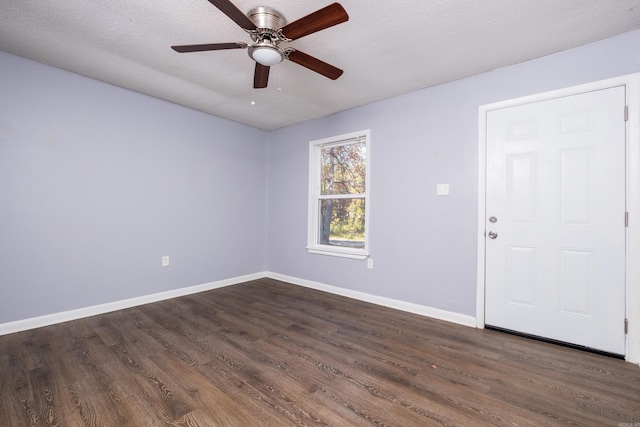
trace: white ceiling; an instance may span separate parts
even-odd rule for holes
[[[170,49],[170,45],[228,42],[251,42],[249,35],[207,0],[1,0],[0,5],[0,49],[9,52],[259,128],[271,130],[420,89],[528,60],[640,28],[640,0],[339,0],[350,16],[350,21],[291,42],[291,46],[344,70],[344,75],[334,82],[288,60],[271,68],[269,88],[252,90],[254,66],[245,49],[179,54]],[[269,6],[279,11],[289,23],[329,4],[331,0],[288,1],[284,0],[234,0],[234,4],[244,13],[257,6]]]

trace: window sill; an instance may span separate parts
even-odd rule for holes
[[[314,247],[308,247],[306,248],[309,253],[330,256],[340,257],[354,259],[363,260],[368,258],[369,254],[365,252],[361,251],[354,251],[346,249],[335,249],[333,248],[329,249]]]

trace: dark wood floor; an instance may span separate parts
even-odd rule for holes
[[[0,426],[285,426],[294,425],[355,426],[503,425],[514,426],[630,426],[640,422],[640,367],[626,362],[488,330],[479,330],[421,317],[264,278],[257,281],[57,325],[0,337]]]

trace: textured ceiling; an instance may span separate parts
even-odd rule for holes
[[[535,58],[640,28],[640,0],[340,0],[350,17],[347,22],[294,41],[290,45],[344,70],[344,75],[334,82],[288,60],[272,67],[268,89],[252,89],[254,64],[244,49],[180,54],[170,49],[170,45],[227,42],[250,42],[249,36],[224,14],[206,0],[118,0],[104,1],[82,0],[1,0],[0,5],[0,49],[9,52],[259,128],[269,130],[320,117],[357,106]],[[244,13],[257,6],[269,6],[279,11],[290,22],[330,4],[332,0],[282,1],[234,0],[234,4]]]

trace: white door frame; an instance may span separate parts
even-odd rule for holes
[[[625,359],[630,362],[640,364],[640,73],[628,75],[572,87],[480,106],[478,122],[479,128],[478,179],[477,292],[476,314],[477,328],[484,328],[485,324],[485,234],[486,212],[486,120],[489,111],[583,93],[622,85],[626,86],[626,103],[628,107],[628,114],[626,142],[626,199],[629,222],[627,229],[626,264],[626,317],[628,321],[628,332],[626,336],[626,350]],[[625,220],[621,213],[621,221]]]

